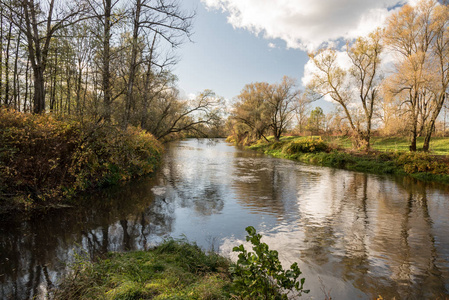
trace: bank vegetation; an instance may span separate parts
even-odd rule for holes
[[[114,184],[153,172],[159,164],[162,152],[162,145],[154,136],[139,128],[129,127],[126,131],[104,122],[98,123],[87,121],[81,122],[77,120],[62,120],[49,114],[25,114],[9,109],[0,109],[0,193],[2,210],[15,209],[27,210],[40,207],[55,207],[68,203],[73,196],[87,190]]]
[[[300,278],[301,272],[296,262],[291,265],[290,269],[284,270],[280,262],[278,252],[270,249],[266,243],[261,242],[262,236],[256,232],[254,227],[250,226],[246,228],[248,234],[245,239],[253,245],[249,251],[242,245],[234,247],[233,252],[238,252],[238,260],[233,262],[213,251],[205,251],[196,245],[183,240],[167,240],[156,247],[147,251],[137,251],[125,253],[110,253],[94,262],[80,256],[72,266],[72,272],[62,279],[59,286],[51,291],[50,298],[57,299],[189,299],[267,299],[285,300],[295,298],[310,291],[304,289],[305,278]]]
[[[248,148],[270,155],[277,157],[290,159],[317,165],[378,174],[385,174],[405,176],[410,176],[422,180],[449,184],[449,160],[446,155],[442,156],[437,156],[424,152],[416,152],[392,150],[374,150],[367,152],[354,151],[352,148],[346,148],[335,138],[328,138],[327,141],[317,136],[313,137],[284,137],[279,141],[275,141],[271,138],[272,142],[267,142],[262,139],[248,147]],[[373,139],[378,141],[377,145],[380,149],[393,148],[395,142]],[[449,145],[448,139],[445,139],[446,145]],[[449,147],[447,147],[445,152],[449,151]]]

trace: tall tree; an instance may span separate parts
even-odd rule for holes
[[[417,150],[416,140],[419,135],[425,135],[423,150],[428,152],[430,144],[430,139],[435,127],[435,123],[445,101],[449,82],[448,56],[449,52],[448,32],[449,16],[447,4],[441,4],[433,0],[422,0],[415,6],[405,5],[388,19],[385,37],[387,44],[397,55],[396,71],[387,80],[388,92],[394,97],[401,99],[403,105],[407,110],[409,116],[411,137],[410,148],[411,152]]]
[[[171,46],[169,47],[178,47],[182,42],[183,35],[190,36],[191,32],[192,21],[194,14],[190,14],[181,10],[179,3],[173,0],[159,0],[155,1],[149,0],[135,0],[130,9],[129,15],[132,25],[132,30],[130,53],[127,88],[125,100],[125,109],[123,123],[125,129],[130,119],[130,112],[133,105],[134,89],[135,81],[139,66],[143,63],[142,57],[145,50],[145,43],[140,42],[147,40],[147,37],[154,35],[149,51],[151,52],[146,59],[154,59],[154,43],[159,36]]]
[[[269,120],[269,126],[272,130],[275,140],[278,141],[289,125],[291,120],[293,117],[298,104],[298,98],[300,94],[299,90],[296,87],[296,83],[294,79],[284,76],[281,83],[269,85],[265,91],[265,97],[267,113]]]
[[[312,99],[305,93],[300,93],[296,107],[295,115],[297,122],[297,127],[299,134],[303,134],[304,131],[307,125],[307,119],[308,119],[307,115],[309,114],[310,106]]]
[[[364,119],[364,126],[359,126],[359,135],[363,142],[366,149],[370,149],[370,142],[373,117],[376,107],[380,99],[380,82],[381,82],[379,74],[380,56],[383,47],[381,43],[382,32],[378,30],[369,35],[367,38],[360,37],[356,41],[347,51],[348,55],[351,60],[352,64],[350,71],[358,89],[358,96],[363,109]]]
[[[24,34],[34,79],[34,92],[33,99],[34,113],[41,113],[45,111],[45,79],[44,75],[47,66],[49,49],[52,39],[59,30],[76,22],[80,19],[80,14],[85,10],[86,6],[80,1],[65,2],[52,0],[46,2],[38,0],[23,0],[11,1],[3,0],[2,3],[7,10],[8,20],[20,29]]]
[[[307,126],[308,129],[311,133],[311,135],[319,135],[322,130],[323,130],[324,126],[325,119],[326,117],[321,107],[316,107],[316,108],[312,110],[308,119]]]
[[[379,75],[380,55],[382,50],[381,37],[381,31],[376,31],[365,38],[359,37],[352,46],[348,46],[347,54],[351,63],[351,67],[347,70],[340,66],[337,58],[338,54],[336,50],[331,48],[323,49],[309,55],[317,69],[314,73],[312,81],[308,84],[308,89],[321,97],[329,96],[333,100],[340,105],[343,110],[351,128],[354,138],[354,143],[357,148],[369,149],[373,116],[377,101],[379,101],[379,92],[380,80]],[[360,116],[354,107],[361,107],[362,115]],[[360,100],[354,102],[357,98]]]
[[[237,101],[233,106],[231,116],[237,123],[243,125],[238,135],[248,135],[252,138],[259,139],[263,137],[267,141],[266,135],[270,125],[269,119],[267,118],[265,98],[266,96],[266,92],[269,88],[269,84],[264,82],[258,82],[245,85],[245,86],[241,92],[237,97]]]

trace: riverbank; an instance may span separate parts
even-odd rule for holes
[[[252,244],[254,252],[249,252],[241,245],[233,248],[233,252],[239,253],[237,262],[233,262],[213,251],[205,252],[195,244],[189,243],[185,240],[167,240],[156,247],[147,251],[140,251],[124,253],[115,253],[109,252],[107,256],[92,263],[89,259],[81,259],[72,266],[72,272],[63,279],[58,287],[52,291],[54,299],[285,299],[289,299],[288,294],[299,296],[310,291],[302,289],[306,278],[298,278],[302,274],[296,262],[292,264],[290,270],[284,270],[279,260],[277,251],[270,250],[268,245],[260,241],[262,237],[254,227],[250,226],[246,228],[247,234],[246,240]]]
[[[151,173],[156,169],[160,162],[162,151],[162,146],[152,135],[138,128],[130,128],[123,130],[115,126],[101,122],[94,122],[81,119],[65,120],[57,118],[49,114],[36,115],[17,112],[10,109],[0,108],[0,213],[5,213],[11,211],[27,211],[65,206],[79,193],[124,181]]]
[[[66,277],[62,282],[59,288],[54,291],[53,299],[230,299],[230,289],[231,279],[229,271],[230,261],[214,252],[206,253],[197,246],[183,241],[168,240],[152,250],[121,253],[110,253],[93,263],[88,260],[81,260],[74,265],[72,274]]]
[[[449,159],[445,156],[437,156],[422,152],[390,151],[392,150],[381,151],[377,150],[368,152],[360,152],[348,150],[331,144],[323,140],[319,137],[284,137],[278,142],[271,140],[268,142],[260,140],[247,147],[254,150],[276,157],[289,159],[311,164],[369,173],[380,174],[405,175],[425,181],[449,184]]]

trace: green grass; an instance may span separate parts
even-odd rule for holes
[[[371,137],[371,146],[373,150],[382,151],[408,151],[410,144],[409,139],[405,137]],[[449,138],[445,137],[432,137],[430,145],[430,153],[437,155],[449,155]],[[327,142],[332,145],[338,146],[344,149],[351,149],[352,147],[351,139],[348,137],[323,137],[323,140]],[[422,148],[424,140],[423,136],[417,139],[417,149]],[[293,137],[289,137],[290,139]]]
[[[214,253],[206,253],[194,244],[190,244],[185,241],[169,240],[152,250],[123,253],[111,253],[94,263],[82,259],[73,266],[73,273],[63,280],[59,288],[55,290],[54,299],[226,299],[230,298],[229,288],[231,280],[228,270],[230,264],[229,260]]]

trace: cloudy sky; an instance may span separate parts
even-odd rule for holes
[[[279,82],[286,75],[297,79],[299,87],[303,88],[303,80],[305,67],[308,61],[307,51],[311,51],[329,43],[343,44],[346,40],[365,35],[381,25],[389,14],[407,2],[414,4],[415,0],[401,1],[393,0],[264,0],[181,0],[182,5],[188,10],[196,9],[197,14],[194,27],[193,43],[186,43],[178,51],[180,61],[174,71],[179,79],[178,85],[184,95],[190,95],[198,93],[205,89],[210,89],[220,96],[231,99],[238,95],[244,85],[252,82],[265,81],[270,83]]]

